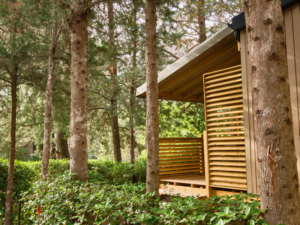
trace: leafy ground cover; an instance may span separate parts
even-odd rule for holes
[[[159,198],[155,198],[153,194],[146,194],[145,182],[146,160],[140,160],[133,166],[129,163],[117,163],[106,161],[89,161],[89,183],[83,183],[74,179],[68,168],[68,161],[51,161],[48,181],[39,181],[41,162],[16,162],[16,180],[14,192],[14,224],[49,224],[60,225],[83,224],[172,224],[234,224],[266,224],[259,217],[264,212],[260,210],[260,204],[255,200],[253,195],[237,195],[233,197],[220,197],[214,196],[206,200],[202,200],[196,197],[181,198],[180,196],[174,196],[167,202]],[[5,196],[4,191],[7,174],[7,161],[0,159],[0,195],[0,218],[3,217],[3,212]],[[133,174],[138,182],[133,185],[132,180]]]

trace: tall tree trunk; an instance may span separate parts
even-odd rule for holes
[[[76,177],[83,182],[88,182],[87,140],[87,93],[88,75],[87,52],[88,30],[87,31],[88,23],[88,18],[90,13],[90,9],[86,8],[92,1],[77,0],[73,0],[71,4],[71,13],[69,23],[71,35],[71,108],[70,131],[70,173],[76,173]]]
[[[272,224],[299,224],[300,218],[300,205],[299,188],[294,141],[291,106],[286,47],[285,41],[284,22],[280,0],[267,1],[249,0],[245,2],[245,11],[247,30],[247,40],[249,56],[249,62],[252,79],[252,87],[255,117],[254,123],[258,165],[259,171],[259,182],[261,195],[261,202],[262,208],[268,209],[267,213],[264,217],[267,223]]]
[[[130,97],[129,108],[130,126],[130,160],[133,165],[134,163],[135,158],[134,147],[134,124],[133,117],[134,111],[133,113],[134,107],[134,102],[135,92],[135,88],[133,83],[132,81],[130,88]]]
[[[146,20],[146,78],[147,88],[146,92],[147,94],[146,98],[147,104],[146,127],[146,136],[147,158],[147,173],[146,188],[147,192],[154,192],[159,196],[159,130],[158,99],[158,85],[157,81],[158,77],[157,68],[157,60],[156,37],[156,23],[157,19],[156,12],[156,0],[146,0],[145,10]]]
[[[56,158],[57,160],[66,159],[70,159],[68,144],[68,140],[65,137],[66,134],[60,129],[59,128],[55,135],[55,143],[56,149],[55,154],[56,152]]]
[[[203,43],[207,38],[206,34],[205,17],[205,0],[198,0],[198,18],[199,34],[199,43]]]
[[[120,140],[119,128],[118,117],[118,110],[117,103],[118,105],[117,98],[119,93],[118,92],[117,73],[116,64],[116,60],[115,56],[113,52],[115,51],[114,26],[114,17],[113,4],[113,0],[108,0],[107,2],[108,6],[108,10],[109,30],[109,42],[111,58],[111,67],[110,65],[111,80],[112,94],[110,102],[111,104],[111,113],[112,111],[111,120],[111,124],[113,141],[114,151],[114,157],[115,161],[120,162],[122,161],[121,153]]]
[[[41,179],[46,179],[46,177],[48,173],[49,161],[51,149],[51,129],[52,107],[52,98],[54,79],[54,73],[56,65],[55,56],[56,47],[57,41],[59,37],[60,32],[58,27],[58,23],[54,23],[52,29],[52,35],[50,44],[49,48],[48,69],[48,76],[46,90],[45,106],[44,129],[43,151],[43,155],[41,173]]]
[[[130,89],[130,98],[129,107],[130,127],[130,160],[132,164],[134,164],[135,156],[134,150],[135,146],[134,147],[135,142],[134,133],[134,121],[133,117],[134,111],[135,89],[134,82],[134,78],[132,78]],[[136,25],[137,10],[136,8],[135,1],[133,0],[134,8],[134,16],[133,20],[134,22],[133,27],[134,25],[133,32],[134,37],[133,48],[132,67],[133,72],[136,68],[137,64],[136,60],[137,54],[137,23]]]
[[[12,69],[11,76],[11,122],[10,139],[11,137],[10,144],[9,166],[8,171],[8,180],[6,193],[5,212],[5,219],[4,224],[7,225],[11,225],[12,201],[13,190],[14,174],[15,150],[16,148],[16,127],[17,105],[17,79],[18,67],[14,66]]]

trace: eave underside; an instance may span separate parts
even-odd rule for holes
[[[195,48],[193,52],[189,53],[177,61],[159,74],[158,80],[159,92],[159,99],[192,102],[198,102],[203,103],[204,99],[203,90],[203,74],[206,73],[240,64],[240,53],[238,50],[237,42],[232,31],[228,28],[222,30],[210,39]],[[146,83],[137,89],[137,97],[142,98],[146,98]]]

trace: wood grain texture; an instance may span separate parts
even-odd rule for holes
[[[242,83],[241,66],[239,65],[234,67],[210,73],[204,74],[204,82],[205,108],[207,135],[206,143],[207,149],[207,159],[205,159],[205,164],[207,168],[206,178],[210,188],[213,187],[237,189],[238,190],[243,190],[247,189],[246,180],[246,166],[244,133],[243,98]],[[233,88],[229,89],[228,90],[228,86]]]

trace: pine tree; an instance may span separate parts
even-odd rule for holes
[[[300,209],[299,181],[297,169],[297,161],[295,153],[291,105],[289,81],[284,26],[284,18],[282,12],[280,0],[269,1],[247,0],[245,3],[245,12],[247,36],[247,43],[249,55],[249,62],[252,80],[252,94],[255,116],[254,124],[255,134],[255,143],[257,151],[258,172],[261,203],[261,207],[268,210],[264,217],[267,223],[272,224],[299,224],[300,218],[299,208]]]

